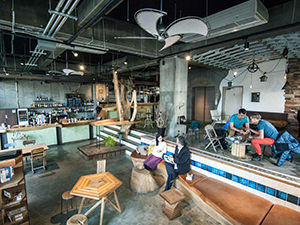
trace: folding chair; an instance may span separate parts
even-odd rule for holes
[[[211,124],[214,128],[215,124],[220,123],[224,123],[228,122],[226,120],[222,120],[221,115],[219,115],[218,110],[210,110],[211,120],[212,118],[213,123]]]
[[[44,148],[39,148],[31,151],[30,159],[31,163],[31,168],[33,173],[35,172],[33,171],[41,168],[46,169],[46,150],[45,152]]]
[[[222,139],[222,137],[218,137],[216,133],[216,132],[211,124],[205,126],[206,135],[209,140],[209,143],[206,145],[205,149],[209,148],[212,144],[212,146],[215,152],[217,152],[216,147],[220,147],[223,151],[223,148],[220,142],[220,139]]]

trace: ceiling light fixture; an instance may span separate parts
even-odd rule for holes
[[[19,64],[23,66],[25,64],[22,62]]]
[[[264,72],[262,76],[258,79],[260,79],[260,82],[266,82],[268,78],[266,75],[266,72]]]
[[[247,70],[251,73],[255,73],[259,68],[257,64],[256,65],[254,58],[252,62],[248,67]]]
[[[7,72],[4,74],[7,76],[10,74]]]
[[[244,48],[245,51],[248,51],[249,49],[249,41],[248,43],[247,39],[245,39]]]
[[[189,66],[188,69],[191,70],[191,66]]]
[[[192,57],[190,56],[192,55],[186,55],[185,58],[186,61],[190,61]]]
[[[128,63],[126,59],[124,62],[124,65],[127,65]]]
[[[80,70],[85,70],[85,66],[83,65],[81,65],[79,66]]]
[[[76,52],[72,52],[74,56],[74,57],[78,57],[79,54]]]
[[[233,71],[233,76],[236,77],[238,73],[237,72],[236,70],[234,73]]]

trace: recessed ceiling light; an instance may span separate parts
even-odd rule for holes
[[[185,58],[186,61],[190,61],[191,59],[191,55],[186,55]]]
[[[235,32],[239,30],[236,28],[232,30],[234,31],[232,32]]]
[[[83,65],[81,65],[79,66],[80,70],[85,70],[85,66]]]
[[[124,64],[127,65],[129,63],[126,61],[124,61]]]
[[[73,52],[73,55],[76,57],[78,57],[79,54],[77,52]]]
[[[237,76],[237,71],[236,71],[233,73],[234,77]]]
[[[191,66],[189,66],[188,69],[191,70]]]
[[[19,64],[23,66],[25,64],[22,62]]]

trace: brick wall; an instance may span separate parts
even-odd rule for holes
[[[288,130],[297,130],[298,128],[297,113],[299,109],[300,111],[300,59],[296,58],[294,59],[289,59],[288,62],[288,68],[287,79],[288,83],[291,87],[291,89],[285,89],[285,112],[288,113],[288,119],[289,125]]]

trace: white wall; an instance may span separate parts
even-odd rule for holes
[[[243,86],[243,100],[242,107],[250,111],[255,111],[274,112],[283,113],[284,111],[285,98],[284,97],[284,90],[281,90],[285,83],[284,74],[285,74],[286,64],[287,63],[285,59],[279,60],[274,60],[258,64],[260,70],[267,73],[268,80],[265,82],[260,82],[259,76],[260,78],[263,74],[259,71],[252,73],[252,88],[250,88],[251,80],[251,73],[247,71],[247,67],[240,68],[229,71],[227,76],[221,81],[220,85],[221,97],[220,101],[218,105],[218,111],[222,113],[223,87],[228,87],[228,81],[233,81],[233,86]],[[260,92],[260,102],[251,102],[251,92]],[[237,77],[234,80],[233,72],[238,71]]]
[[[0,108],[17,108],[17,96],[19,99],[19,104],[20,108],[29,108],[31,103],[33,103],[37,96],[50,97],[58,103],[66,103],[66,93],[72,93],[77,92],[84,95],[85,99],[92,99],[91,90],[91,84],[81,85],[78,83],[63,82],[47,83],[39,81],[30,81],[24,80],[18,81],[18,97],[16,91],[16,85],[15,81],[11,80],[0,81]]]

